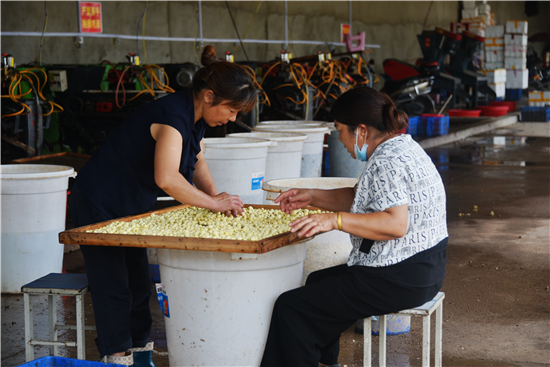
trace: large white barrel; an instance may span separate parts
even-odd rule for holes
[[[266,164],[265,181],[286,178],[300,178],[302,159],[302,154],[304,143],[307,138],[305,134],[280,133],[270,132],[250,132],[248,133],[237,133],[226,135],[230,138],[239,138],[243,137],[248,138],[258,138],[277,142],[277,146],[269,146],[268,153]],[[264,204],[269,204],[264,193]]]
[[[273,306],[278,296],[285,291],[299,287],[302,277],[302,270],[305,253],[305,244],[301,243],[280,248],[264,254],[238,254],[198,251],[158,249],[158,257],[162,282],[166,289],[170,317],[165,319],[166,334],[170,366],[259,366],[262,357],[269,328]]]
[[[74,175],[74,169],[67,166],[22,164],[24,165],[1,165],[1,172],[1,276],[2,293],[20,293],[22,286],[52,272],[60,273],[62,269],[64,246],[59,243],[59,233],[65,230],[68,177]]]
[[[279,125],[261,124],[254,127],[254,131],[280,132],[285,133],[301,133],[307,135],[307,139],[304,143],[304,147],[302,153],[302,161],[300,177],[321,177],[323,154],[323,145],[325,134],[329,133],[329,128],[325,126],[291,125]]]
[[[263,199],[262,184],[265,176],[268,151],[268,147],[278,144],[272,141],[254,138],[204,138],[204,155],[214,182],[219,192],[226,192],[233,195],[237,195],[242,199],[245,204],[263,204]]]
[[[304,284],[307,277],[311,272],[325,268],[346,263],[351,249],[351,243],[349,234],[338,230],[334,230],[320,235],[307,242],[306,258],[304,264],[304,271],[302,284]],[[275,200],[279,194],[292,188],[301,188],[332,189],[355,186],[358,180],[357,178],[301,178],[297,179],[287,179],[268,181],[264,183],[263,187],[267,192],[267,196],[268,200]]]

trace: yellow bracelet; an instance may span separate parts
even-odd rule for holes
[[[338,230],[342,230],[341,214],[341,212],[338,212],[337,214],[337,218]]]

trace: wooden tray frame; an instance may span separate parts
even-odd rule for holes
[[[102,222],[69,230],[64,231],[59,234],[59,242],[63,244],[91,245],[127,247],[173,249],[238,253],[265,253],[286,246],[309,241],[316,236],[306,238],[300,237],[295,233],[288,232],[257,241],[235,240],[183,237],[143,235],[88,233],[86,231],[101,228],[115,221],[129,222],[136,219],[147,217],[154,213],[158,215],[190,207],[184,204],[141,214]],[[245,205],[245,207],[272,209],[279,209],[279,205]],[[311,210],[317,210],[319,208],[307,207]]]

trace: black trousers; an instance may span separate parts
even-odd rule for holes
[[[152,317],[149,305],[151,294],[151,282],[146,248],[135,248],[81,245],[81,250],[84,257],[96,322],[97,334],[96,344],[101,356],[125,351],[133,347],[144,347],[148,342],[152,324]],[[81,193],[75,185],[71,192],[71,210],[74,223],[78,227],[113,219],[108,217],[101,212]]]
[[[400,286],[386,279],[365,274],[361,266],[348,267],[346,264],[314,272],[309,275],[305,286],[281,294],[275,304],[261,366],[266,367],[318,367],[318,362],[329,365],[338,363],[340,335],[358,320],[375,315],[382,315],[418,306],[432,299],[441,288],[442,282],[429,287],[420,287]]]

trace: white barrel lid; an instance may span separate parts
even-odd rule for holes
[[[268,124],[275,125],[294,125],[299,124],[297,125],[310,124],[318,124],[325,125],[329,122],[324,121],[306,120],[272,120],[268,121],[262,121],[258,124],[264,124],[264,125]]]
[[[243,138],[240,137],[236,138],[204,138],[204,143],[205,147],[212,148],[228,149],[239,148],[254,148],[267,147],[274,146],[274,142],[266,139],[254,138]]]
[[[246,137],[255,138],[266,139],[268,140],[285,142],[292,141],[300,141],[307,140],[307,134],[293,133],[274,132],[262,131],[252,131],[254,132],[240,133],[235,133],[229,134],[225,137],[229,137],[233,138],[237,137],[241,137],[248,138]]]
[[[302,126],[296,125],[298,126],[276,125],[258,125],[252,129],[255,131],[266,131],[277,132],[300,133],[316,133],[314,132],[323,133],[330,133],[329,128],[324,126],[308,126],[304,125]]]
[[[266,181],[263,184],[262,189],[267,192],[267,199],[273,201],[277,198],[280,193],[287,191],[293,188],[301,189],[323,189],[328,190],[349,187],[353,187],[358,183],[358,178],[330,177],[321,177],[319,178],[299,178],[281,179]]]
[[[12,180],[35,179],[43,179],[63,177],[70,176],[75,177],[74,168],[69,166],[53,165],[15,164],[0,165],[0,174],[2,180]]]

